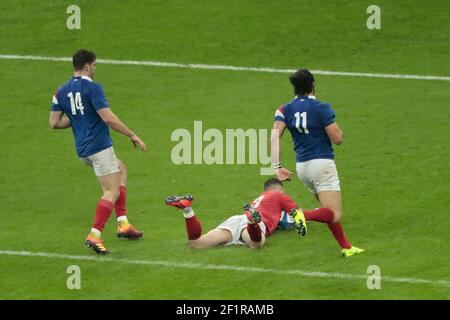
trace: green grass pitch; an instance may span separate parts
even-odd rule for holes
[[[450,82],[317,75],[317,96],[335,107],[338,121],[345,133],[345,144],[334,149],[343,189],[345,230],[350,241],[368,251],[349,260],[339,257],[339,248],[325,226],[311,223],[307,239],[300,240],[294,231],[275,233],[263,250],[254,251],[244,247],[194,251],[187,249],[183,218],[162,203],[166,195],[189,192],[195,194],[195,209],[206,231],[239,211],[243,203],[257,196],[265,178],[259,175],[259,165],[174,165],[171,161],[171,133],[178,128],[192,129],[194,120],[202,120],[204,128],[271,128],[275,108],[293,96],[286,74],[107,65],[98,63],[96,80],[103,84],[112,109],[149,144],[149,153],[134,151],[126,138],[113,134],[117,154],[129,166],[128,211],[131,222],[144,231],[144,239],[135,243],[116,239],[113,218],[103,234],[113,261],[60,259],[44,257],[0,255],[0,299],[448,299],[450,295],[450,223],[449,114]],[[20,1],[4,0],[0,2],[0,54],[69,56],[81,46],[94,50],[100,58],[283,68],[305,67],[324,70],[450,76],[450,28],[448,23],[449,1],[431,0],[424,9],[421,1],[378,1],[382,14],[382,30],[366,29],[367,9],[371,1],[135,1],[76,1],[81,9],[81,30],[66,29],[66,9],[73,1]],[[83,245],[100,192],[93,173],[76,158],[71,131],[50,131],[47,120],[52,93],[72,74],[69,62],[0,60],[0,191],[1,215],[0,250],[40,252],[85,256],[94,256]],[[272,269],[281,271],[298,270],[351,275],[355,278],[324,277],[123,263],[115,259],[211,264]],[[368,290],[364,277],[368,265],[379,265],[383,276],[432,280],[428,283],[382,281],[380,290]],[[304,209],[318,205],[296,178],[285,187]],[[67,290],[67,266],[75,264],[81,267],[81,290]],[[283,140],[283,163],[292,170],[296,164],[289,136]]]

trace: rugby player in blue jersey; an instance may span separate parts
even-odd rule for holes
[[[105,254],[110,253],[105,247],[101,238],[101,233],[114,208],[117,218],[117,236],[137,240],[144,234],[137,230],[128,222],[126,214],[126,192],[127,170],[125,164],[116,157],[109,131],[110,128],[128,137],[135,146],[139,146],[141,150],[146,151],[146,144],[121,121],[111,110],[101,85],[93,81],[96,63],[96,55],[91,51],[82,49],[76,52],[73,56],[74,74],[70,80],[57,89],[53,97],[49,121],[50,127],[54,129],[63,129],[71,127],[74,135],[77,154],[84,163],[93,168],[102,189],[103,194],[96,208],[94,222],[90,232],[85,241],[85,245],[99,254]]]
[[[354,246],[347,240],[341,224],[342,212],[340,183],[334,159],[334,153],[332,144],[340,145],[343,141],[343,133],[335,120],[335,112],[328,103],[319,101],[315,97],[315,80],[313,75],[309,70],[301,69],[290,76],[290,81],[294,88],[295,98],[291,101],[281,106],[276,110],[271,141],[271,160],[279,180],[290,180],[292,172],[282,166],[280,159],[280,145],[279,141],[287,128],[291,134],[296,154],[296,169],[298,177],[302,182],[315,196],[319,201],[322,207],[328,208],[334,211],[334,218],[330,221],[319,215],[310,217],[306,220],[313,220],[327,223],[330,230],[343,250],[341,252],[345,258],[365,251]]]

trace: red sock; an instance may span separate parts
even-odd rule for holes
[[[126,187],[124,186],[120,186],[120,194],[115,204],[115,209],[116,217],[122,216],[126,215]]]
[[[186,227],[188,235],[188,239],[191,240],[195,240],[201,237],[202,231],[201,223],[200,222],[195,215],[189,218],[185,218]]]
[[[328,208],[316,208],[318,209],[304,211],[304,214],[307,221],[315,221],[327,223],[332,223],[334,218],[334,211]]]
[[[95,214],[94,222],[92,226],[94,228],[100,231],[100,232],[104,230],[103,229],[112,212],[113,208],[113,203],[107,200],[102,199],[98,202]]]
[[[329,222],[328,227],[333,234],[336,240],[339,244],[342,247],[340,248],[348,249],[352,247],[351,243],[348,241],[345,235],[341,224],[339,223],[332,224],[330,223]]]
[[[248,223],[247,226],[247,230],[249,234],[250,238],[253,242],[260,242],[262,239],[262,232],[260,227],[259,224],[256,223],[252,224]]]

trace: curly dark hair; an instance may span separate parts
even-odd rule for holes
[[[85,49],[81,49],[74,53],[73,58],[73,62],[74,70],[77,71],[83,70],[83,69],[86,64],[94,62],[96,59],[96,54],[93,52]]]
[[[305,95],[310,93],[313,92],[314,88],[314,84],[315,80],[313,75],[309,70],[305,69],[300,69],[291,75],[289,79],[294,88],[294,90],[295,94],[300,95]]]

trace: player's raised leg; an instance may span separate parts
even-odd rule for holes
[[[120,180],[119,195],[114,207],[117,219],[117,236],[120,238],[127,238],[132,240],[136,240],[142,237],[143,233],[137,230],[134,226],[130,224],[127,217],[126,201],[126,197],[127,187],[126,189],[127,181],[127,168],[123,162],[119,160],[120,176]]]
[[[265,242],[265,227],[263,231],[261,223],[262,219],[261,214],[252,207],[248,205],[244,207],[245,211],[245,214],[247,218],[247,226],[242,232],[241,237],[243,242],[252,249],[256,249],[264,247]]]
[[[120,173],[113,173],[102,176],[96,176],[103,190],[103,194],[97,205],[93,224],[90,232],[85,241],[85,245],[89,248],[93,249],[97,254],[106,254],[110,252],[105,247],[101,238],[101,234],[112,212],[115,203],[119,195]]]
[[[307,226],[305,214],[301,209],[297,208],[295,208],[289,213],[290,215],[294,220],[294,227],[301,237],[304,237],[307,233]]]
[[[202,229],[201,224],[192,208],[193,197],[190,194],[185,196],[176,196],[168,197],[165,202],[167,205],[175,207],[182,210],[184,215],[188,240],[188,246],[193,249],[202,249],[222,245],[228,242],[232,239],[231,233],[227,230],[219,229],[214,229],[202,236]]]
[[[364,250],[356,247],[351,244],[347,239],[344,233],[343,228],[341,224],[342,212],[342,207],[341,192],[339,191],[325,190],[327,191],[323,191],[317,192],[317,197],[323,207],[331,209],[334,213],[333,222],[327,224],[330,230],[342,249],[341,254],[345,257],[349,257],[360,253],[364,251]]]

